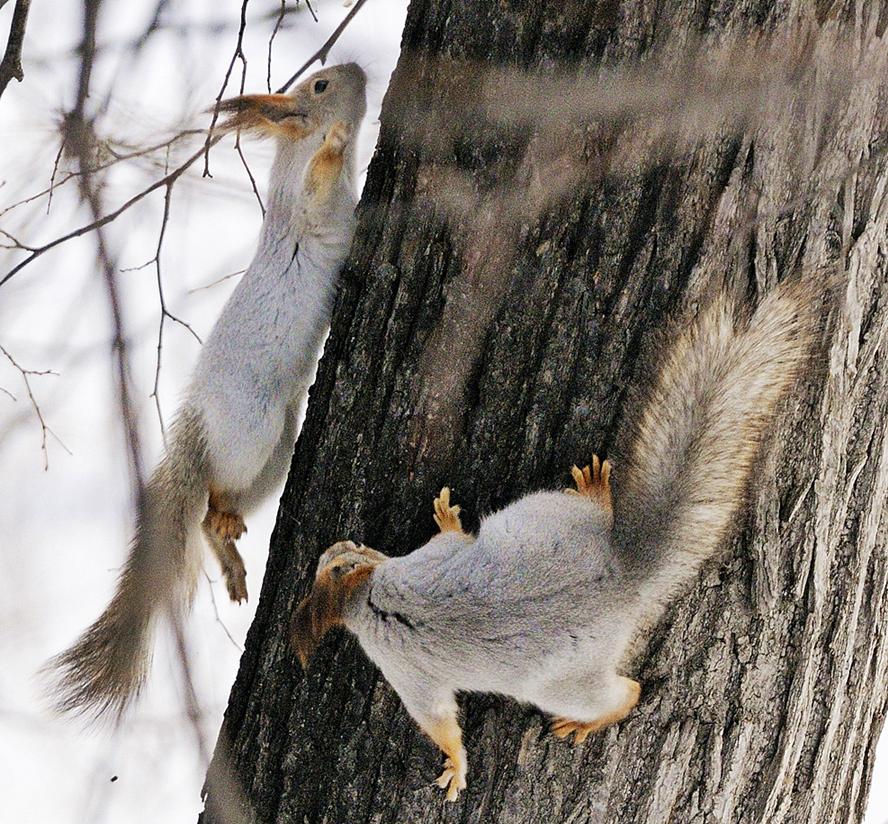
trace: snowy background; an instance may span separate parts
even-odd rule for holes
[[[0,344],[24,368],[58,373],[29,379],[45,420],[70,453],[50,435],[43,453],[41,428],[20,373],[0,354],[0,683],[0,774],[4,788],[2,820],[23,824],[110,822],[193,822],[202,806],[199,791],[259,592],[277,499],[249,520],[250,531],[240,543],[253,601],[242,607],[231,605],[212,559],[186,632],[201,712],[199,737],[187,719],[178,668],[169,642],[161,638],[147,692],[121,730],[91,729],[53,718],[42,703],[35,674],[48,657],[64,648],[94,619],[109,597],[130,536],[133,511],[123,432],[118,419],[109,344],[111,326],[105,290],[95,263],[95,239],[89,234],[58,247],[21,272],[0,291]],[[137,145],[163,140],[183,127],[203,128],[236,45],[239,5],[200,0],[169,4],[171,25],[153,34],[141,49],[133,45],[155,12],[156,0],[108,1],[100,27],[95,89],[112,91],[98,128]],[[0,102],[0,226],[24,242],[37,245],[89,220],[72,181],[56,190],[48,213],[46,197],[2,215],[4,208],[47,187],[58,146],[57,117],[74,102],[78,65],[75,49],[81,35],[80,3],[36,3],[32,5],[24,54],[25,83],[11,82]],[[161,261],[167,307],[205,338],[222,306],[252,254],[262,214],[229,137],[210,154],[212,177],[202,177],[199,161],[176,186]],[[121,273],[120,282],[146,466],[152,465],[161,448],[161,431],[153,397],[160,312],[154,266],[136,269],[154,256],[163,207],[162,189],[123,215],[107,229]],[[360,139],[359,165],[364,170],[375,146],[379,106],[397,57],[407,0],[370,0],[331,52],[330,62],[358,61],[369,74],[368,115]],[[275,36],[271,60],[271,88],[279,87],[327,38],[347,12],[339,0],[314,0],[317,22],[302,4]],[[159,390],[163,418],[169,421],[200,346],[187,330],[166,321]],[[247,93],[266,91],[268,43],[281,4],[273,0],[252,0],[244,42]],[[106,209],[114,208],[147,183],[165,174],[162,154],[113,168],[102,191]],[[867,824],[888,822],[888,738],[883,743]],[[263,194],[272,145],[245,141],[244,152]],[[171,165],[202,144],[196,135],[171,152]],[[0,249],[0,276],[24,255]],[[0,30],[5,38],[14,4],[8,2],[0,14]],[[242,66],[236,64],[226,95],[238,93]]]

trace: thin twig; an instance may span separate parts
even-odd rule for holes
[[[57,372],[50,370],[35,370],[23,368],[1,344],[0,351],[14,368],[20,373],[31,405],[39,422],[42,437],[41,448],[44,458],[44,471],[48,471],[49,465],[47,442],[47,435],[51,436],[70,456],[71,451],[54,431],[47,424],[41,409],[31,387],[30,378],[42,376],[58,376]],[[9,391],[0,387],[3,392],[15,401],[16,397]]]
[[[243,653],[243,648],[235,639],[224,622],[222,621],[215,596],[214,589],[214,582],[204,570],[204,575],[209,585],[209,590],[211,602],[217,623],[221,626],[225,634],[238,651]]]
[[[33,198],[29,198],[5,209],[0,213],[0,217],[10,209],[35,199],[45,193],[48,193],[47,206],[46,213],[49,214],[56,184],[56,177],[61,159],[64,151],[64,141],[60,141],[58,150],[55,157],[49,184],[48,188],[42,193]]]
[[[227,88],[236,60],[241,59],[243,65],[240,93],[243,94],[246,68],[246,60],[243,50],[243,39],[246,27],[246,13],[249,0],[243,0],[241,8],[240,19],[237,40],[235,49],[225,73],[221,87],[213,108],[212,118],[208,132],[206,142],[202,151],[205,157],[203,177],[212,177],[209,168],[209,152],[216,141],[212,142],[212,136],[219,114],[221,102]]]
[[[286,4],[286,0],[281,0],[281,5],[279,13],[268,42],[267,59],[267,68],[266,81],[267,91],[271,94],[271,71],[273,43],[284,19],[287,9]]]
[[[15,249],[19,249],[29,251],[34,251],[33,247],[27,246],[21,242],[6,230],[0,229],[0,235],[2,235],[11,241],[11,244],[0,244],[0,248]]]
[[[188,323],[169,311],[165,299],[162,280],[161,265],[161,255],[163,243],[169,219],[172,190],[172,183],[165,188],[164,207],[161,225],[154,257],[147,263],[155,265],[157,287],[160,304],[160,315],[156,351],[156,363],[154,384],[151,396],[154,400],[163,439],[165,447],[167,445],[165,424],[163,418],[159,395],[159,385],[162,361],[162,352],[165,321],[169,319],[187,329],[198,343],[202,345],[202,340]]]
[[[353,18],[366,2],[366,0],[358,0],[343,20],[317,52],[316,52],[289,78],[285,84],[277,90],[277,93],[285,93],[296,80],[312,65],[318,61],[324,66],[329,52]]]
[[[266,211],[255,179],[249,166],[241,147],[240,140],[241,135],[238,132],[235,142],[235,149],[239,157],[249,179],[253,193],[257,200],[263,219],[264,219]]]
[[[186,129],[178,132],[171,137],[159,143],[121,153],[115,153],[114,147],[106,144],[104,148],[112,154],[112,158],[89,169],[90,174],[106,170],[121,162],[146,156],[162,149],[169,149],[173,144],[182,139],[197,134],[205,134],[205,129]],[[0,217],[17,208],[32,202],[44,196],[48,196],[47,213],[48,213],[55,190],[73,179],[80,177],[84,173],[79,170],[67,171],[62,179],[56,183],[59,163],[64,152],[64,142],[62,142],[56,156],[49,186],[34,194],[13,203],[0,211]]]
[[[8,272],[0,281],[1,287],[26,266],[48,251],[65,242],[74,238],[99,229],[111,222],[148,195],[160,188],[178,180],[206,151],[203,145],[199,150],[190,156],[178,167],[168,174],[159,179],[132,197],[117,209],[93,221],[51,241],[41,247],[36,247],[32,253]],[[210,145],[214,145],[222,139],[223,135],[217,135],[212,138]]]
[[[245,269],[240,269],[228,274],[205,285],[188,290],[188,294],[193,294],[200,291],[207,290],[216,286],[227,280],[242,274],[247,270]]]

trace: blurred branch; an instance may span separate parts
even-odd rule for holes
[[[84,0],[84,30],[80,48],[81,60],[76,103],[74,109],[65,118],[65,148],[77,159],[81,173],[79,180],[81,197],[94,217],[98,260],[104,277],[112,319],[112,349],[115,365],[119,413],[125,431],[134,496],[139,512],[144,508],[144,485],[140,443],[136,417],[129,390],[129,369],[116,267],[107,244],[105,234],[100,228],[108,221],[100,217],[103,211],[100,194],[92,173],[93,159],[97,142],[93,122],[86,116],[86,103],[89,96],[94,63],[97,23],[102,0]]]
[[[245,12],[248,0],[244,0],[242,7],[242,17],[237,46],[216,105],[206,141],[200,149],[191,155],[181,164],[130,198],[117,209],[104,215],[96,214],[93,221],[56,238],[41,246],[29,247],[21,245],[17,248],[31,253],[8,271],[0,280],[0,288],[25,267],[50,250],[72,239],[97,230],[112,222],[134,205],[156,190],[173,185],[201,156],[207,156],[209,150],[221,140],[224,135],[212,135],[212,129],[218,117],[218,106],[234,65],[242,46],[243,31],[246,25]],[[324,62],[331,48],[366,0],[358,0],[343,21],[318,51],[308,59],[281,89],[281,94],[316,61]],[[92,174],[93,167],[88,164],[89,153],[81,159],[87,163],[80,168],[79,175]],[[95,41],[90,48],[91,62],[95,55]]]
[[[0,64],[0,95],[1,97],[12,77],[21,82],[24,76],[21,62],[21,58],[27,20],[31,0],[16,0],[16,4],[13,14],[6,50]],[[6,0],[4,0],[0,7],[5,4]]]
[[[104,171],[119,163],[148,156],[162,149],[168,149],[184,138],[204,133],[204,129],[183,129],[164,141],[141,148],[120,144],[116,147],[107,140],[102,143],[102,150],[112,155],[110,160],[96,164],[89,169],[90,174]],[[60,180],[56,180],[59,164],[64,149],[63,145],[61,150],[57,155],[50,181],[50,185],[36,193],[11,204],[0,211],[0,217],[20,206],[25,205],[48,195],[50,202],[54,192],[66,183],[81,176],[84,172],[79,169],[65,172]],[[34,248],[18,244],[18,248],[34,251]],[[51,204],[47,203],[47,213]],[[129,151],[120,152],[121,148]],[[2,234],[8,234],[1,229]]]

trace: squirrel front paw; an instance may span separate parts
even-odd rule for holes
[[[459,506],[450,504],[450,488],[445,486],[441,490],[439,494],[433,501],[434,515],[434,520],[441,532],[452,531],[459,532],[463,532],[461,521],[459,516],[461,510]]]
[[[577,489],[564,489],[567,494],[584,496],[594,500],[607,510],[612,510],[612,499],[609,478],[610,480],[611,465],[608,460],[600,461],[597,455],[593,455],[591,468],[588,464],[582,470],[575,465],[570,469]]]
[[[345,149],[351,136],[351,129],[345,121],[336,121],[329,129],[324,138],[324,148],[332,153],[341,154]]]

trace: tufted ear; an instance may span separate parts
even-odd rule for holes
[[[296,101],[287,94],[252,94],[226,99],[219,104],[219,113],[228,116],[216,124],[216,132],[248,131],[261,136],[276,136],[299,140],[311,133],[314,129],[307,114],[299,110]]]
[[[343,564],[334,562],[319,572],[309,595],[301,601],[291,617],[290,630],[291,642],[304,670],[324,635],[332,628],[342,624],[342,614],[353,592],[369,579],[376,564],[368,563],[353,568],[343,574]]]

